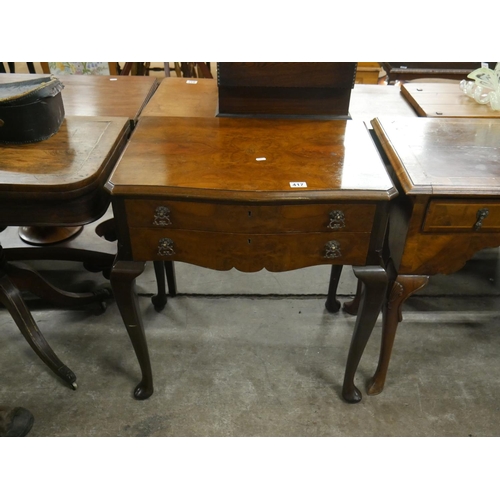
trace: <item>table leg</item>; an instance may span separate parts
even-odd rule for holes
[[[351,315],[357,315],[360,303],[362,283],[358,280],[357,284],[357,288],[353,300],[345,302],[343,306],[344,311]]]
[[[375,373],[368,383],[366,392],[370,395],[375,395],[381,393],[384,387],[398,323],[402,321],[402,305],[412,294],[426,286],[429,280],[429,276],[403,275],[397,277],[389,293],[383,309],[383,323],[380,355],[378,365]]]
[[[168,293],[171,297],[175,297],[177,293],[176,278],[175,273],[174,262],[170,261],[153,261],[156,280],[157,281],[158,293],[151,298],[151,299],[156,311],[162,311],[167,302],[167,297],[166,284],[168,287]],[[164,281],[166,276],[166,282]]]
[[[47,366],[58,376],[70,385],[72,389],[77,389],[76,379],[76,375],[65,365],[60,360],[48,344],[33,318],[23,299],[19,291],[11,282],[7,274],[3,274],[0,270],[0,300],[5,306],[11,315],[23,335],[34,351]]]
[[[153,392],[153,383],[151,366],[146,339],[142,322],[142,318],[138,306],[137,296],[135,292],[135,280],[144,270],[145,266],[145,262],[124,261],[117,261],[113,267],[111,272],[110,281],[119,310],[128,333],[140,366],[142,375],[142,380],[136,387],[134,393],[134,397],[141,400],[149,398]]]
[[[362,397],[360,392],[354,384],[354,377],[362,355],[382,307],[386,293],[388,281],[388,277],[385,269],[380,266],[367,266],[363,267],[352,267],[356,277],[363,283],[360,302],[360,311],[357,317],[353,335],[348,355],[342,392],[344,400],[350,403],[356,403],[361,401]]]
[[[340,302],[337,300],[336,295],[339,282],[343,266],[341,265],[332,265],[328,292],[327,299],[325,303],[325,307],[329,312],[334,313],[340,311]]]

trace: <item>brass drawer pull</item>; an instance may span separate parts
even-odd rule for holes
[[[158,206],[155,211],[153,225],[162,226],[167,226],[172,224],[171,220],[170,219],[170,209],[164,206]]]
[[[174,244],[173,240],[169,238],[162,238],[159,240],[158,251],[158,255],[163,256],[171,256],[175,254],[174,247],[173,249]]]
[[[324,257],[328,259],[334,259],[342,256],[340,249],[340,243],[337,241],[333,240],[328,242],[327,242],[325,246],[325,253]]]
[[[327,228],[332,229],[341,229],[345,227],[345,216],[343,211],[339,210],[334,210],[329,213],[330,220],[328,225]]]
[[[481,229],[484,219],[489,215],[489,211],[486,207],[482,209],[478,210],[476,215],[477,219],[475,224],[474,225],[474,229],[475,231],[479,231]]]

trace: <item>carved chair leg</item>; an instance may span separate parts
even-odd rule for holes
[[[357,317],[353,335],[348,355],[342,392],[343,399],[350,403],[356,403],[361,401],[362,397],[360,392],[354,384],[354,377],[360,360],[379,314],[381,310],[386,293],[388,282],[388,277],[385,269],[379,266],[366,266],[364,267],[354,267],[353,270],[358,279],[363,283],[360,302],[360,312]]]
[[[357,285],[357,287],[355,295],[352,301],[348,301],[344,303],[343,307],[344,311],[351,315],[357,315],[360,303],[362,283],[358,280]]]
[[[412,294],[426,286],[429,280],[429,276],[423,276],[404,275],[398,276],[391,289],[383,309],[383,323],[380,355],[378,365],[375,373],[368,383],[366,392],[370,395],[375,395],[381,393],[384,387],[398,323],[402,321],[402,305]]]
[[[35,295],[62,307],[69,307],[85,305],[98,302],[103,303],[112,296],[109,289],[102,289],[95,292],[79,293],[66,292],[48,283],[39,273],[22,263],[18,263],[14,265],[9,263],[7,266],[7,272],[9,277],[12,282],[18,289],[29,291]]]
[[[38,327],[20,294],[19,290],[14,286],[7,275],[3,274],[0,278],[0,300],[5,306],[11,315],[23,335],[34,351],[47,366],[59,377],[64,381],[69,384],[71,388],[76,389],[76,375],[65,365],[60,360],[48,344]]]
[[[116,302],[130,338],[141,369],[142,376],[142,380],[136,387],[134,393],[134,397],[141,400],[149,398],[153,392],[153,382],[151,365],[141,315],[139,311],[137,296],[135,292],[135,280],[144,270],[146,262],[117,261],[113,267],[110,278],[111,285],[114,293]]]
[[[331,270],[327,299],[325,303],[325,307],[330,313],[334,313],[339,311],[341,306],[340,302],[336,299],[337,290],[343,266],[341,265],[332,265]]]

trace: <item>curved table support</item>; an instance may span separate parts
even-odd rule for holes
[[[100,302],[103,309],[105,308],[105,300],[111,298],[111,292],[107,289],[102,289],[95,292],[79,293],[66,292],[50,284],[36,271],[21,263],[15,265],[7,264],[8,268],[7,272],[11,282],[19,289],[29,291],[40,298],[45,299],[59,306],[66,307],[70,307],[91,304],[91,303]]]
[[[148,352],[147,343],[142,322],[142,318],[138,306],[137,296],[135,292],[135,279],[144,272],[145,262],[127,261],[117,261],[113,267],[110,278],[111,284],[120,313],[127,330],[140,366],[142,375],[142,380],[136,387],[134,391],[134,398],[141,400],[149,398],[154,392],[151,365]]]
[[[380,266],[367,266],[363,267],[352,267],[357,278],[362,282],[362,286],[360,302],[360,312],[357,316],[356,322],[347,360],[345,374],[342,391],[342,397],[349,403],[358,403],[362,398],[361,393],[354,384],[354,377],[360,360],[382,307],[386,294],[388,282],[387,272]]]
[[[382,392],[385,382],[393,346],[398,323],[402,321],[402,305],[407,299],[417,291],[426,286],[429,280],[429,276],[411,275],[400,275],[393,284],[383,308],[383,323],[380,355],[378,365],[375,373],[368,383],[366,392],[370,395],[376,395]]]
[[[3,273],[0,277],[0,300],[5,306],[16,323],[22,334],[35,352],[40,358],[57,376],[70,385],[72,389],[77,389],[76,379],[76,375],[65,365],[60,360],[48,344],[38,327],[20,294],[19,290],[12,284],[7,274]]]

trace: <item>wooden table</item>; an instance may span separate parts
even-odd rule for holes
[[[396,330],[404,301],[428,282],[429,276],[440,273],[447,274],[457,271],[479,250],[500,245],[500,181],[498,175],[500,164],[500,121],[495,119],[420,118],[416,119],[377,119],[372,122],[374,129],[388,158],[394,182],[403,195],[396,198],[391,204],[388,240],[391,260],[388,271],[390,281],[387,300],[383,310],[383,329],[381,353],[378,368],[368,387],[368,394],[379,394],[384,386]]]
[[[0,157],[0,226],[23,225],[56,226],[81,225],[94,221],[103,215],[109,204],[109,196],[102,188],[125,145],[130,131],[130,122],[129,118],[67,117],[63,122],[59,131],[52,137],[39,143],[18,145],[2,145]],[[40,290],[49,294],[52,300],[64,305],[83,302],[74,294],[64,293],[48,285],[32,271],[22,266],[15,266],[7,262],[6,254],[0,245],[0,301],[7,307],[27,341],[48,367],[64,380],[74,386],[76,376],[57,357],[43,337],[22,299],[19,290],[26,280],[34,281]],[[96,300],[94,294],[88,294],[88,301]],[[0,243],[4,242],[4,232],[0,232]]]
[[[500,118],[500,111],[493,110],[489,104],[479,104],[472,98],[463,93],[458,83],[423,83],[406,83],[401,86],[401,93],[413,107],[418,115],[422,117],[439,118],[445,117],[450,118],[458,117],[463,118]]]
[[[108,184],[118,225],[119,254],[111,275],[111,283],[119,309],[134,347],[142,372],[142,379],[134,393],[137,399],[146,399],[153,393],[153,381],[146,341],[133,287],[147,260],[181,261],[217,270],[239,269],[244,272],[253,272],[264,268],[276,272],[323,264],[351,264],[366,288],[356,326],[356,341],[349,352],[350,366],[356,367],[381,306],[386,286],[386,274],[379,257],[385,231],[388,201],[397,194],[366,128],[362,122],[339,120],[326,121],[238,118],[149,116],[147,108]],[[346,373],[342,396],[348,401],[355,402],[360,397],[351,372]]]
[[[98,116],[127,117],[135,124],[142,110],[159,85],[156,77],[136,76],[77,75],[57,75],[58,79],[65,85],[62,94],[66,116]],[[12,74],[0,74],[0,83],[6,83],[38,78],[44,75],[36,74]]]
[[[62,93],[66,117],[78,116],[125,117],[130,120],[130,130],[134,127],[142,110],[158,86],[158,81],[155,77],[133,76],[73,75],[58,75],[65,87]],[[112,261],[116,252],[116,244],[107,241],[103,238],[96,237],[95,230],[100,220],[80,228],[70,229],[57,226],[47,227],[43,230],[29,226],[21,230],[24,239],[19,238],[20,228],[13,224],[2,232],[2,240],[6,258],[11,261],[18,260],[27,260],[48,259],[86,261],[89,265],[99,268],[104,261]],[[0,74],[0,83],[5,83],[40,78],[38,74]],[[36,245],[37,241],[52,239],[58,244]],[[76,238],[65,237],[77,232],[81,231]],[[66,238],[57,243],[61,237]]]
[[[141,116],[165,116],[204,117],[215,117],[217,113],[217,81],[212,79],[199,79],[165,78],[162,82],[142,112]],[[352,119],[365,121],[369,127],[370,120],[378,116],[391,117],[415,117],[416,113],[412,106],[402,97],[399,87],[380,85],[355,85],[351,95],[349,110],[349,114]]]

